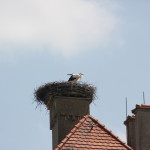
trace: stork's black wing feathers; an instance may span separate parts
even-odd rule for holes
[[[68,81],[72,81],[77,78],[75,77],[71,76]]]

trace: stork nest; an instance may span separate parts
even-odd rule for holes
[[[85,83],[73,82],[52,82],[41,86],[34,92],[35,100],[38,104],[44,104],[48,107],[49,104],[52,103],[54,97],[57,96],[71,97],[88,98],[90,99],[90,102],[92,102],[96,96],[96,88],[91,85]]]

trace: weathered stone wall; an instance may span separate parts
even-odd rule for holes
[[[148,111],[138,110],[136,114],[136,150],[150,150],[150,111]]]
[[[131,111],[135,114],[133,118],[133,116],[128,116],[127,120],[124,122],[127,128],[127,144],[133,148],[133,150],[150,150],[150,105],[140,104],[142,105],[136,105],[136,108]]]
[[[136,150],[135,144],[136,145],[135,130],[135,116],[128,116],[127,120],[124,122],[126,126],[127,130],[126,133],[127,131],[127,144],[135,150]]]

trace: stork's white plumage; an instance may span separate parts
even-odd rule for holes
[[[81,73],[77,73],[79,74],[69,74],[67,75],[71,75],[68,81],[71,82],[69,81],[74,82],[75,82],[80,78],[82,78],[83,74]]]

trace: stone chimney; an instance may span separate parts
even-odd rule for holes
[[[125,122],[123,123],[125,124],[127,129],[126,128],[127,140],[127,146],[128,144],[131,148],[132,147],[133,150],[135,150],[135,117],[133,114],[132,116],[128,116]]]
[[[38,101],[44,103],[50,112],[50,128],[52,131],[52,138],[53,148],[54,150],[57,146],[65,137],[78,122],[82,117],[88,114],[90,114],[90,111],[89,106],[93,99],[94,98],[95,88],[87,84],[81,83],[83,84],[78,83],[66,82],[58,82],[54,83],[49,83],[45,85],[40,87],[35,93],[35,96]]]
[[[150,105],[140,104],[142,105],[136,105],[136,108],[132,110],[132,114],[133,113],[136,115],[131,119],[129,116],[125,122],[125,124],[127,128],[127,139],[128,145],[132,147],[135,150],[150,150]],[[135,142],[135,147],[134,145]]]
[[[90,99],[88,98],[69,97],[54,97],[54,100],[52,105],[50,109],[50,129],[52,130],[53,148],[54,149],[65,137],[71,130],[74,126],[76,124],[77,124],[80,119],[85,115],[89,114],[89,109]]]

